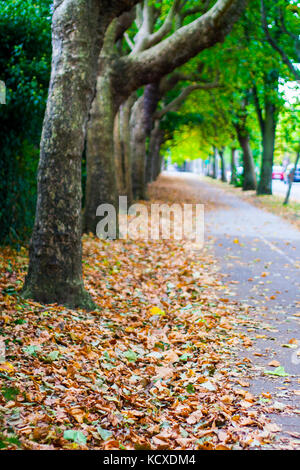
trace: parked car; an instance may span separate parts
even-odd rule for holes
[[[280,180],[283,181],[284,179],[284,171],[282,166],[273,166],[272,173],[272,179]]]
[[[293,164],[289,164],[285,172],[285,176],[284,181],[287,183],[289,180],[291,176],[291,174],[294,170],[294,166]],[[298,165],[295,170],[293,182],[300,182],[300,166]]]

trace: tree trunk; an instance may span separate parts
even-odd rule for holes
[[[243,160],[243,166],[244,170],[243,177],[243,191],[251,190],[255,190],[257,186],[257,182],[256,178],[255,167],[253,156],[250,144],[250,137],[247,131],[242,130],[238,127],[237,132],[238,139],[242,150]]]
[[[115,117],[114,126],[114,153],[115,157],[116,177],[117,191],[118,195],[126,196],[126,175],[125,162],[124,147],[121,132],[121,119],[120,108]]]
[[[208,164],[207,175],[208,176],[212,178],[213,178],[214,168],[214,154],[208,156],[209,162]]]
[[[230,184],[235,185],[237,184],[237,169],[236,154],[236,150],[237,149],[233,148],[231,150],[231,177]]]
[[[152,143],[151,142],[151,134],[150,136],[150,140],[148,150],[146,156],[146,182],[147,184],[152,182],[153,176],[153,166],[154,164],[153,160],[154,156],[154,150],[155,149],[151,148]]]
[[[160,94],[160,83],[156,82],[146,86],[144,94],[144,123],[146,132],[145,145],[146,148],[146,139],[149,138],[149,143],[148,148],[145,149],[146,153],[146,167],[145,172],[146,184],[152,181],[152,170],[153,162],[152,157],[153,155],[151,150],[150,152],[150,147],[151,133],[153,129],[153,125],[155,125],[153,116],[156,110],[159,101],[161,97]],[[158,124],[159,126],[159,120],[157,120]]]
[[[223,149],[219,151],[220,158],[221,162],[221,178],[222,182],[227,182],[226,172],[225,161],[224,155],[224,151]]]
[[[261,164],[260,179],[257,191],[257,195],[272,194],[272,172],[274,155],[275,137],[278,112],[276,104],[275,97],[278,97],[279,75],[278,70],[274,69],[264,75],[264,116],[261,108],[257,89],[255,85],[253,89],[254,95],[254,100],[262,136],[262,142],[263,152]]]
[[[161,171],[163,157],[161,153],[161,146],[164,140],[164,130],[160,129],[160,125],[159,121],[156,121],[153,129],[151,133],[150,141],[149,146],[149,152],[152,155],[151,160],[152,164],[151,165],[152,172],[151,173],[151,181],[155,181],[158,177]]]
[[[157,152],[155,156],[154,167],[154,176],[153,180],[156,181],[160,174],[162,170],[163,160],[163,156],[161,152],[160,153],[160,149],[161,148],[157,149]]]
[[[97,225],[96,214],[98,206],[104,204],[112,204],[117,210],[118,192],[116,166],[114,148],[114,121],[119,107],[116,102],[116,97],[113,91],[111,81],[111,70],[110,68],[111,56],[115,42],[115,37],[118,24],[115,19],[110,25],[106,32],[103,46],[99,60],[99,68],[100,72],[97,79],[96,94],[92,104],[88,126],[86,155],[87,167],[86,195],[85,202],[84,221],[83,228],[86,233],[91,233],[95,234]]]
[[[125,103],[121,105],[120,110],[120,130],[121,146],[122,156],[124,164],[123,166],[124,176],[125,190],[124,195],[126,195],[128,199],[127,200],[129,207],[133,202],[132,179],[132,164],[131,157],[130,134],[130,121],[131,111],[134,104],[137,99],[135,92]]]
[[[97,225],[96,216],[96,212],[99,205],[104,204],[112,204],[116,209],[117,205],[117,182],[113,135],[114,129],[115,109],[113,96],[111,92],[109,75],[102,74],[98,77],[97,84],[97,93],[92,105],[88,127],[87,138],[87,149],[86,153],[87,167],[86,195],[84,217],[84,232],[95,234]]]
[[[30,258],[28,272],[23,290],[23,296],[45,303],[60,303],[73,307],[93,308],[93,304],[88,294],[84,289],[81,262],[81,159],[84,146],[86,123],[95,86],[97,62],[104,26],[99,29],[100,8],[97,0],[86,2],[75,0],[65,0],[54,4],[53,24],[53,57],[50,87],[41,143],[41,150],[38,174],[38,195],[35,224],[30,245]],[[105,23],[105,17],[100,20]]]
[[[53,55],[51,77],[46,112],[43,127],[38,175],[38,195],[35,222],[29,252],[29,267],[23,290],[23,296],[44,303],[59,303],[74,308],[93,308],[94,304],[84,288],[82,272],[81,225],[81,162],[85,139],[87,121],[96,82],[97,63],[105,32],[112,19],[135,4],[136,0],[107,1],[91,0],[87,1],[77,0],[55,0],[53,5],[52,36]]]
[[[274,154],[275,139],[276,125],[275,108],[274,104],[270,102],[266,104],[265,111],[265,117],[263,131],[263,152],[261,165],[260,178],[259,184],[257,190],[257,195],[268,195],[272,194],[272,173]]]
[[[218,152],[216,148],[214,148],[213,158],[212,173],[212,177],[213,179],[217,179],[218,175]]]
[[[294,175],[298,165],[298,163],[300,159],[300,152],[298,151],[294,167],[290,175],[289,176],[288,188],[287,192],[283,205],[288,205],[290,197],[292,187],[294,178]]]
[[[130,121],[131,148],[132,168],[132,181],[133,195],[135,200],[146,199],[146,180],[145,176],[146,162],[146,139],[147,135],[144,120],[144,95],[137,100],[132,109]]]

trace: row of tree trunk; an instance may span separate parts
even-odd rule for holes
[[[53,59],[48,101],[43,130],[38,178],[38,197],[35,223],[31,240],[29,268],[22,295],[44,303],[56,302],[74,308],[79,307],[93,309],[94,305],[83,284],[81,242],[82,230],[95,233],[97,207],[103,203],[110,203],[117,207],[117,196],[122,194],[137,198],[145,197],[146,181],[157,176],[160,166],[159,149],[164,136],[155,115],[161,80],[167,75],[203,50],[223,40],[245,7],[246,0],[218,0],[212,8],[187,25],[182,27],[184,17],[180,16],[183,3],[175,0],[163,25],[158,31],[154,32],[152,2],[145,0],[138,8],[137,23],[141,17],[139,32],[129,55],[118,54],[116,44],[130,23],[131,13],[125,17],[120,15],[132,9],[138,0],[55,0],[53,7]],[[82,212],[81,163],[85,142],[87,159],[87,176],[84,221],[82,226]],[[170,32],[176,14],[182,20],[175,32],[166,38]],[[143,86],[147,88],[142,97],[137,97],[134,93]],[[145,143],[148,138],[147,153]]]

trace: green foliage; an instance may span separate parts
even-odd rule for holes
[[[181,130],[174,128],[173,142],[170,135],[167,143],[174,161],[182,162],[184,148],[187,153],[187,160],[194,153],[198,159],[200,153],[205,160],[212,152],[212,146],[220,147],[227,146],[239,147],[236,136],[236,126],[243,123],[245,132],[249,134],[255,162],[259,165],[262,151],[262,139],[257,112],[258,103],[264,119],[266,104],[271,103],[275,106],[275,112],[279,119],[276,158],[282,160],[282,151],[290,151],[293,147],[292,142],[299,131],[298,113],[294,112],[292,118],[290,108],[284,95],[285,84],[294,79],[290,71],[280,55],[272,47],[266,39],[261,20],[260,0],[253,0],[244,14],[223,43],[205,51],[181,68],[188,73],[197,71],[199,60],[205,64],[205,70],[219,73],[219,80],[222,86],[208,92],[196,92],[188,98],[178,114],[177,120],[180,121],[186,113],[197,112],[203,117],[196,133],[192,130],[196,123],[189,122],[190,130],[185,127]],[[297,61],[297,26],[299,19],[299,10],[293,0],[265,0],[269,28],[272,35],[279,43],[291,60]],[[193,141],[189,150],[186,135],[197,135],[200,151],[192,152],[194,145]],[[287,32],[283,31],[282,21],[278,18],[282,18]],[[255,102],[254,89],[256,90],[258,100]]]
[[[80,445],[85,445],[87,440],[86,436],[80,431],[74,430],[65,430],[63,435],[64,439],[72,441]]]
[[[37,3],[33,0],[10,0],[0,2],[0,79],[5,82],[7,91],[7,104],[0,107],[0,140],[2,145],[0,167],[0,243],[17,242],[28,239],[32,225],[34,216],[36,192],[36,174],[39,152],[39,144],[47,95],[50,72],[51,52],[51,14],[50,10],[51,0],[42,0]]]
[[[300,100],[298,100],[298,103],[286,105],[283,109],[279,120],[277,132],[277,144],[275,152],[275,162],[281,165],[283,157],[287,157],[292,161],[294,160],[295,154],[299,151],[300,141],[299,133],[300,129],[300,118],[299,113],[300,109]]]
[[[236,127],[242,120],[245,130],[249,135],[256,165],[260,162],[262,146],[261,135],[256,108],[258,103],[264,117],[266,102],[275,104],[278,121],[275,161],[281,162],[283,154],[292,155],[297,150],[299,130],[299,113],[296,105],[287,105],[282,85],[294,79],[279,53],[274,50],[267,40],[261,23],[260,0],[252,0],[243,16],[223,43],[205,51],[180,68],[180,72],[209,81],[215,80],[217,72],[222,86],[208,91],[198,91],[189,96],[178,111],[169,112],[161,121],[161,128],[165,131],[166,139],[164,150],[170,153],[174,162],[181,163],[185,160],[197,158],[207,159],[214,147],[238,147]],[[39,153],[39,145],[49,81],[51,56],[51,0],[0,0],[0,79],[7,84],[7,105],[0,105],[0,136],[2,152],[0,162],[0,243],[20,243],[29,238],[33,223],[36,197],[36,175]],[[299,5],[295,0],[265,0],[268,27],[271,35],[279,44],[292,62],[299,62],[299,39],[298,35]],[[194,20],[201,14],[201,6],[212,7],[216,1],[204,2],[188,0],[183,3],[183,9],[174,22],[170,35],[177,28]],[[171,0],[148,0],[153,7],[154,31],[158,30],[164,22],[173,3]],[[162,107],[174,100],[191,81],[181,82],[163,98]],[[136,20],[128,30],[128,36],[133,42],[140,25]],[[125,39],[120,46],[124,54],[131,52]],[[85,187],[86,172],[84,154],[83,159],[83,191]],[[257,100],[254,99],[254,88],[257,93]]]
[[[201,136],[199,131],[200,127],[198,126],[190,127],[192,126],[185,125],[173,133],[172,140],[166,141],[166,147],[170,147],[172,162],[181,165],[186,161],[188,161],[201,158],[205,158],[210,151],[210,147],[201,148]]]

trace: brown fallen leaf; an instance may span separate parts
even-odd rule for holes
[[[194,412],[187,418],[187,423],[190,424],[197,424],[202,419],[203,415],[201,411],[202,410],[198,410]]]
[[[288,343],[291,344],[298,344],[298,340],[295,338],[291,338],[293,339],[290,339]]]
[[[271,432],[278,432],[282,431],[282,428],[280,427],[275,423],[269,423],[264,426],[264,431]]]
[[[163,360],[170,363],[174,363],[179,361],[179,357],[177,353],[171,349],[164,354]]]
[[[169,379],[174,375],[174,369],[169,367],[156,367],[156,378]]]
[[[272,367],[278,367],[280,366],[280,362],[276,360],[273,360],[269,362],[268,365]]]

